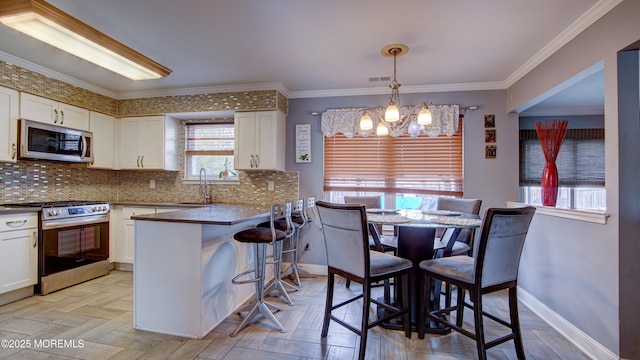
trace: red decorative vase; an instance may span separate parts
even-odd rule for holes
[[[554,206],[556,205],[558,189],[558,173],[557,168],[555,162],[546,162],[545,166],[543,170],[541,182],[541,190],[542,204],[545,206]]]

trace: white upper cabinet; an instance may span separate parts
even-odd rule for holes
[[[235,139],[234,168],[238,170],[268,170],[285,171],[285,155],[286,119],[285,114],[279,111],[262,111],[260,112],[237,112],[234,117]]]
[[[0,161],[7,162],[17,162],[17,120],[19,116],[19,93],[16,91],[11,89],[0,87]]]
[[[119,122],[120,132],[120,142],[119,169],[158,170],[165,170],[178,171],[178,120],[164,116],[145,116],[143,117],[131,117],[121,118]]]
[[[88,166],[92,168],[113,169],[115,165],[115,118],[111,116],[91,111],[89,120],[89,129],[93,134],[93,151],[94,161]]]
[[[20,117],[39,122],[54,124],[66,127],[83,130],[89,130],[89,110],[84,109],[79,107],[63,103],[26,93],[20,93]]]

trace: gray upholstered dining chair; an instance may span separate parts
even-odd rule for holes
[[[375,243],[373,239],[370,239],[370,244],[371,248],[380,251],[381,248],[383,252],[395,252],[397,245],[397,234],[391,235],[382,235],[382,225],[375,225],[378,231],[380,244]],[[344,196],[344,200],[345,204],[362,204],[368,209],[381,208],[381,196]]]
[[[370,234],[369,239],[369,245],[371,249],[383,252],[391,252],[396,254],[397,248],[397,234],[394,229],[394,235],[383,235],[382,225],[368,225],[371,226],[375,226],[379,238],[377,238]],[[368,209],[377,209],[381,208],[381,196],[344,196],[344,200],[345,204],[359,204],[363,205]],[[350,280],[347,279],[345,286],[350,288]],[[385,281],[385,286],[388,290],[389,286],[389,281]]]
[[[358,359],[364,359],[366,348],[368,329],[394,318],[403,317],[403,325],[405,336],[410,338],[411,334],[410,323],[410,299],[411,291],[408,281],[408,273],[414,264],[409,260],[382,252],[369,250],[368,225],[365,206],[360,204],[337,204],[318,201],[317,208],[325,242],[327,260],[328,280],[323,326],[321,336],[327,337],[329,324],[331,320],[360,335],[360,345]],[[395,300],[401,307],[380,301],[371,297],[371,290],[373,283],[394,277],[400,278],[403,284],[401,298]],[[363,292],[336,305],[333,304],[333,298],[335,279],[335,275],[339,275],[362,285]],[[334,311],[359,299],[362,300],[362,316],[359,329],[345,321],[343,315],[334,315]],[[369,318],[371,302],[385,309],[384,315],[370,322]]]
[[[458,198],[438,197],[436,208],[439,210],[446,210],[478,215],[480,211],[482,200],[478,199],[466,199]],[[464,254],[468,255],[472,255],[473,242],[475,235],[475,229],[461,229],[454,243],[444,252],[443,256],[460,255]],[[436,234],[437,238],[441,236],[441,234]]]
[[[523,208],[490,208],[486,210],[480,230],[480,235],[472,257],[461,255],[421,261],[419,265],[421,269],[419,316],[418,321],[419,338],[423,340],[425,329],[425,314],[431,319],[475,340],[477,345],[478,358],[487,359],[487,349],[510,340],[514,340],[517,358],[524,360],[525,356],[519,322],[517,292],[518,269],[522,251],[531,220],[535,212],[535,207],[525,207]],[[433,280],[454,284],[459,288],[469,291],[471,303],[467,303],[463,296],[458,296],[456,305],[438,309],[439,304],[431,300],[431,286]],[[510,323],[483,309],[483,295],[508,288],[508,296]],[[509,328],[511,332],[506,335],[485,343],[483,315]],[[466,306],[474,311],[474,332],[463,328],[463,313]],[[452,323],[445,317],[455,310],[457,323]]]

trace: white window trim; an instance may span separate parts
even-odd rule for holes
[[[532,206],[536,208],[536,214],[551,216],[555,217],[564,218],[600,224],[606,225],[610,214],[606,212],[600,211],[569,209],[546,206],[526,204],[518,202],[507,201],[506,203],[507,207],[511,208],[528,206]]]

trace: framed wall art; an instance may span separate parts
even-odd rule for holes
[[[495,128],[495,114],[485,114],[484,117],[484,127],[487,128]]]
[[[296,126],[295,138],[296,140],[295,144],[296,152],[296,163],[311,163],[311,124],[300,124]]]
[[[486,145],[485,150],[485,158],[490,159],[495,159],[497,154],[497,147],[494,145]]]
[[[489,130],[485,130],[485,142],[488,143],[495,143],[496,141],[496,130],[494,129],[487,129]]]

